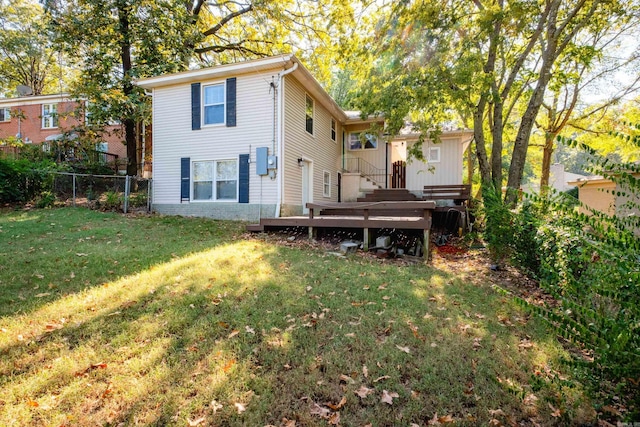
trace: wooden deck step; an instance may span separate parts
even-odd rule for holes
[[[246,226],[246,230],[252,232],[261,232],[265,230],[264,224],[250,224]]]

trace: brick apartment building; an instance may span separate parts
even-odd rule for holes
[[[73,100],[68,93],[51,95],[27,96],[16,98],[0,99],[0,140],[11,137],[20,137],[24,143],[41,144],[55,140],[56,136],[70,130],[86,121],[82,101]],[[118,162],[122,169],[126,164],[126,148],[120,125],[112,125],[105,129],[102,142],[95,148],[118,156]]]

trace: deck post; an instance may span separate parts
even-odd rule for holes
[[[424,232],[423,256],[426,263],[429,259],[429,253],[430,233],[430,229],[425,229]]]
[[[308,237],[311,242],[314,238],[314,228],[313,226],[309,226],[308,229]]]
[[[369,248],[369,228],[363,228],[363,250],[366,252],[368,252]]]

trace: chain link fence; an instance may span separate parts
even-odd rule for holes
[[[64,201],[66,205],[77,206],[85,206],[93,209],[114,210],[126,213],[134,211],[144,211],[149,212],[151,208],[151,179],[130,176],[110,175],[93,175],[73,173],[53,172],[53,178],[52,191],[57,200]]]

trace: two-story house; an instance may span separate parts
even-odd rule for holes
[[[66,93],[51,95],[26,96],[15,98],[0,99],[0,140],[12,137],[20,138],[26,144],[44,144],[51,145],[62,136],[63,132],[70,132],[78,126],[86,123],[89,119],[85,113],[85,101],[72,99],[70,95]],[[126,164],[126,147],[123,142],[124,138],[121,133],[119,123],[108,126],[97,145],[96,150],[117,155],[123,165]]]
[[[404,135],[389,139],[383,136],[384,122],[383,118],[363,118],[356,112],[345,112],[329,95],[294,55],[282,55],[272,57],[138,80],[135,84],[151,91],[153,99],[153,209],[160,213],[247,220],[303,214],[307,202],[333,202],[353,200],[366,189],[390,187],[393,180],[392,163],[406,159],[406,148],[417,140],[417,135]],[[470,131],[444,132],[439,145],[426,141],[423,146],[428,164],[416,161],[406,165],[406,188],[421,194],[423,186],[432,183],[462,184],[463,152],[472,137]]]

